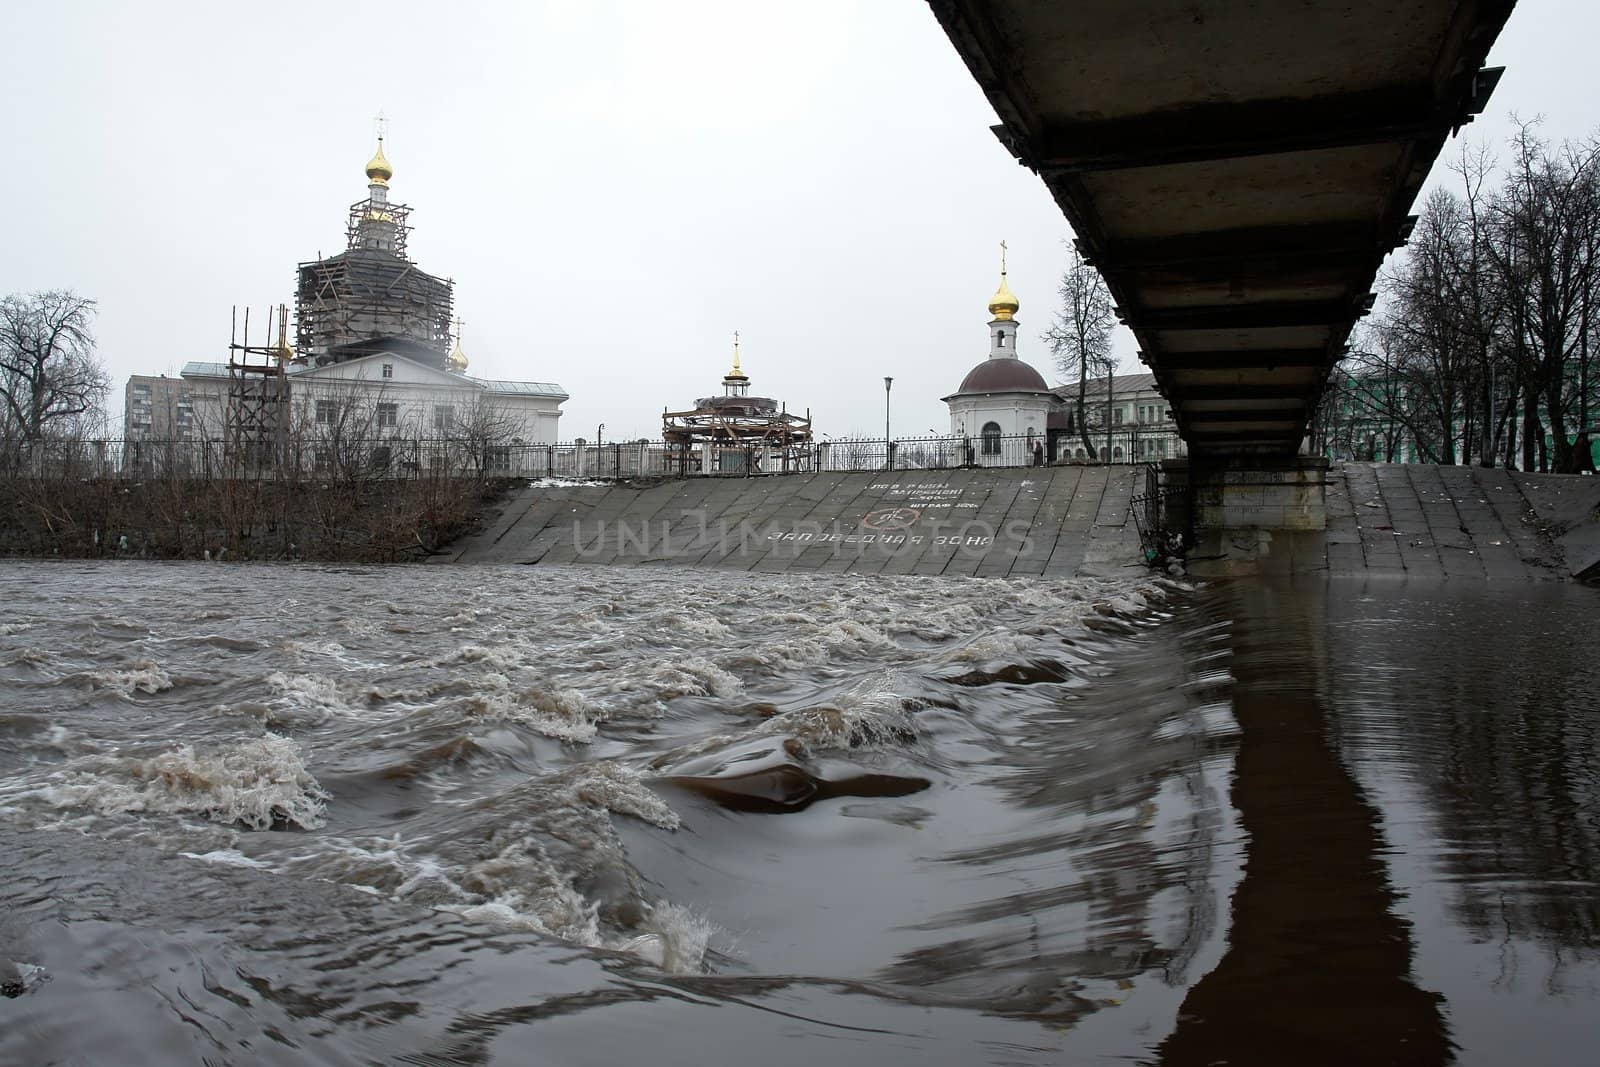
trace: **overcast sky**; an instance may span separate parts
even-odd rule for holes
[[[515,3],[115,4],[10,1],[0,51],[3,241],[0,245],[0,294],[66,286],[100,301],[99,348],[116,382],[115,412],[129,373],[175,373],[184,361],[224,359],[231,306],[293,304],[294,264],[342,249],[345,208],[363,196],[375,112],[388,115],[392,197],[414,207],[411,254],[423,269],[453,279],[472,374],[559,382],[569,393],[561,436],[656,436],[662,411],[719,390],[737,328],[754,391],[813,411],[821,431],[882,433],[885,375],[893,375],[893,432],[907,436],[949,425],[940,400],[988,350],[985,305],[997,282],[999,240],[1007,239],[1025,356],[1055,379],[1037,335],[1049,324],[1068,228],[1039,180],[1013,161],[987,129],[996,118],[924,3],[919,0]],[[1600,125],[1593,57],[1600,12],[1593,0],[1522,0],[1490,59],[1510,68],[1470,136],[1503,141],[1512,113],[1543,114],[1551,137],[1583,137]],[[1136,370],[1130,337],[1122,336],[1125,370]]]

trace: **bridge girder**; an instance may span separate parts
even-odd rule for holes
[[[1501,72],[1481,67],[1516,0],[1221,0],[1203,5],[1166,0],[1079,0],[1071,4],[1018,0],[928,0],[931,7],[1001,120],[994,132],[1014,156],[1041,176],[1075,231],[1082,254],[1099,269],[1195,456],[1293,455],[1355,322],[1372,307],[1371,287],[1383,259],[1409,236],[1413,202],[1448,137],[1482,110]]]

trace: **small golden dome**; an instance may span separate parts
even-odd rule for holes
[[[468,365],[468,361],[463,351],[458,337],[454,346],[447,358],[447,368],[458,373],[464,373]]]
[[[1007,283],[1006,272],[1002,270],[998,289],[987,305],[987,309],[995,320],[1010,321],[1019,309],[1020,305],[1018,300],[1009,288]]]
[[[365,172],[371,183],[386,186],[389,180],[393,175],[393,168],[385,156],[383,149],[383,139],[380,135],[375,154],[366,166]]]

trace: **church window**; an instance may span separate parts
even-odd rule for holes
[[[1003,330],[998,333],[998,346],[1002,348],[1005,347],[1006,335]]]
[[[394,403],[381,403],[376,406],[377,426],[382,427],[395,427],[398,422],[398,405]]]
[[[384,363],[382,366],[381,373],[383,378],[388,379],[393,378],[393,364],[389,363]]]
[[[441,404],[434,406],[434,430],[442,431],[450,429],[453,424],[453,405]]]
[[[1000,454],[1001,448],[1001,429],[998,423],[990,421],[984,424],[981,431],[982,441],[982,451],[984,455],[995,456]]]
[[[1113,456],[1114,460],[1119,461],[1123,459],[1123,451],[1121,447],[1118,447],[1113,450]]]
[[[336,421],[337,413],[337,401],[333,400],[322,399],[316,401],[315,410],[315,422],[320,425],[331,425]]]

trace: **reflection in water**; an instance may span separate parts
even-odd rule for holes
[[[908,953],[878,973],[884,980],[1000,1011],[1067,1024],[1124,998],[1138,975],[1154,972],[1165,981],[1180,981],[1195,950],[1215,929],[1207,873],[1222,822],[1219,811],[1234,727],[1226,708],[1227,674],[1216,662],[1227,646],[1227,627],[1202,622],[1188,612],[1133,647],[1081,645],[1080,681],[1045,700],[1005,700],[1003,693],[991,694],[983,704],[988,732],[984,777],[1012,817],[992,822],[937,859],[947,878],[981,887],[969,902],[918,923],[922,932],[959,931],[959,936]],[[1030,686],[1072,673],[1069,667],[1037,664],[988,679]],[[949,681],[962,687],[976,684],[969,673]],[[1102,628],[1127,632],[1127,627],[1103,622]]]
[[[1411,979],[1411,931],[1395,912],[1395,896],[1386,874],[1376,813],[1342,764],[1330,738],[1326,649],[1323,644],[1323,586],[1288,591],[1260,586],[1235,587],[1234,709],[1242,731],[1232,798],[1250,840],[1244,876],[1233,897],[1228,948],[1220,964],[1187,992],[1176,1029],[1159,1048],[1162,1064],[1437,1064],[1452,1058],[1438,995],[1418,989]]]
[[[1545,981],[1553,988],[1562,988],[1565,962],[1600,957],[1600,713],[1593,591],[1553,586],[1518,590],[1516,597],[1485,587],[1443,590],[1427,587],[1346,597],[1330,612],[1331,643],[1342,661],[1364,665],[1349,676],[1339,700],[1354,754],[1418,785],[1431,812],[1423,843],[1437,842],[1437,862],[1450,886],[1450,908],[1475,937],[1511,948],[1518,942],[1535,944],[1548,963]]]

